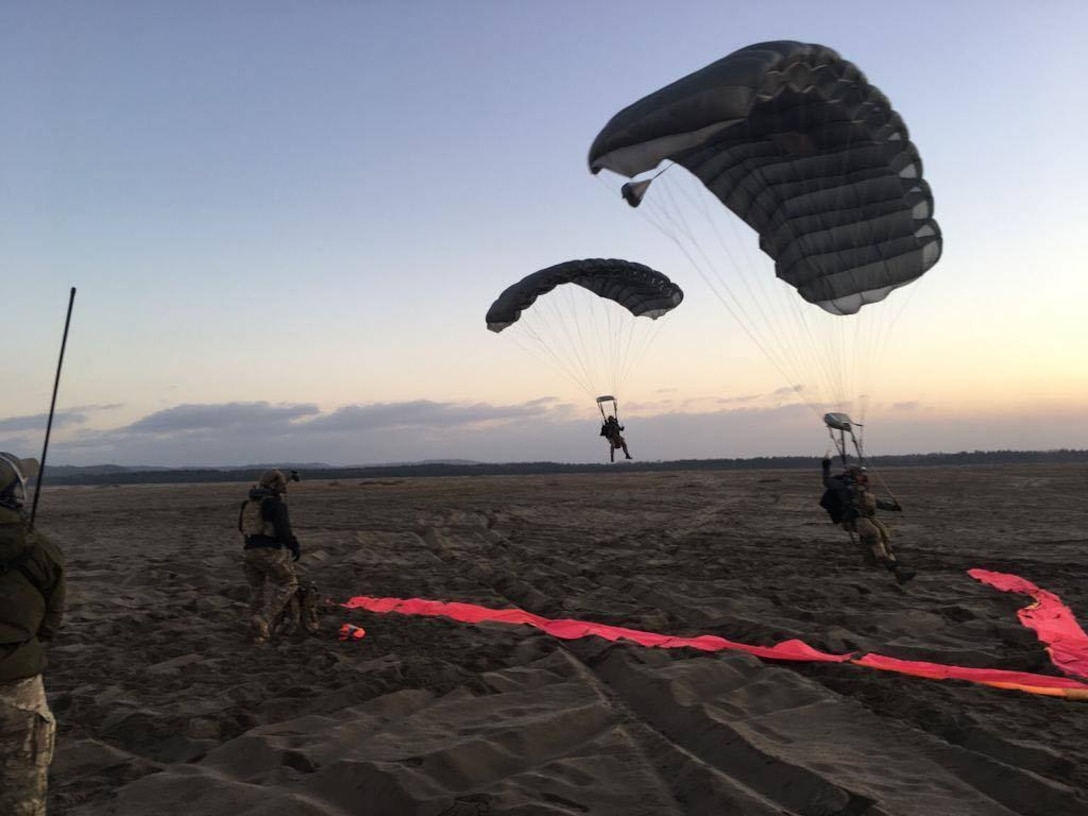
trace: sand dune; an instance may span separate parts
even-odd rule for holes
[[[46,489],[39,510],[40,526],[63,546],[70,560],[71,608],[46,681],[60,725],[49,812],[77,816],[304,814],[869,814],[1088,814],[1088,704],[961,682],[922,680],[848,664],[780,663],[737,653],[651,648],[593,638],[561,640],[528,627],[324,608],[321,633],[257,647],[247,641],[236,512],[246,485]],[[884,476],[908,511],[893,519],[898,550],[921,574],[905,587],[869,568],[817,506],[819,473],[665,473],[327,482],[314,479],[292,487],[289,504],[305,552],[300,565],[332,602],[363,595],[460,601],[683,636],[709,634],[760,646],[798,638],[819,649],[1060,675],[1034,634],[1016,619],[1027,598],[996,591],[966,576],[973,567],[1016,573],[1061,596],[1083,622],[1088,616],[1088,479],[1082,466],[889,470]],[[346,621],[366,628],[366,638],[341,643],[335,630]]]

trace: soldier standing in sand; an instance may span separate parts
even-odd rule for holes
[[[56,725],[47,701],[42,675],[46,664],[45,647],[61,624],[66,588],[63,555],[57,547],[31,527],[26,512],[26,481],[38,474],[38,461],[0,452],[0,813],[15,816],[45,816],[48,771],[53,755]]]
[[[275,623],[298,590],[299,585],[294,566],[300,555],[300,546],[292,530],[284,497],[287,490],[288,479],[282,471],[274,469],[262,473],[258,486],[250,489],[247,500],[242,503],[237,527],[244,537],[244,571],[250,590],[250,618],[255,644],[268,643]],[[292,479],[297,481],[297,475],[292,474]]]

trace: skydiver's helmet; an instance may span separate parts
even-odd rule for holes
[[[868,475],[864,466],[856,465],[849,465],[846,469],[846,474],[848,478],[855,483],[864,486],[868,486]]]
[[[38,475],[39,465],[36,459],[20,459],[9,453],[0,452],[0,506],[20,511],[25,506],[27,498],[27,481]]]
[[[287,489],[287,478],[282,471],[275,469],[271,469],[262,474],[259,481],[259,486],[275,493],[285,493]]]

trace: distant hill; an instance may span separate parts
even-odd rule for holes
[[[510,475],[623,471],[816,469],[819,461],[818,457],[796,456],[792,457],[761,457],[742,459],[714,459],[625,462],[621,464],[579,464],[550,462],[484,463],[467,460],[431,460],[409,463],[350,466],[333,466],[318,463],[276,464],[191,468],[103,465],[82,467],[70,466],[48,466],[45,476],[47,485],[159,484],[225,482],[256,482],[263,471],[273,467],[299,471],[301,478],[326,480],[407,477]],[[867,462],[875,467],[994,465],[1045,463],[1079,463],[1088,465],[1088,450],[1063,450],[1049,451],[986,451],[916,454],[870,457]]]

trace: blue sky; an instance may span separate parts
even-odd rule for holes
[[[1080,314],[1087,295],[1085,112],[1078,87],[1088,7],[1079,2],[776,3],[522,2],[3,2],[0,6],[0,93],[6,112],[0,135],[0,263],[9,282],[5,312],[15,335],[1,370],[0,446],[28,456],[41,446],[69,286],[79,287],[50,453],[50,462],[185,465],[295,460],[348,464],[428,458],[600,460],[603,453],[588,395],[512,335],[487,332],[482,315],[504,286],[536,269],[576,257],[622,257],[666,271],[688,293],[682,306],[655,326],[653,342],[621,386],[633,454],[652,459],[823,453],[826,431],[789,386],[812,384],[771,364],[677,247],[616,197],[620,179],[590,176],[585,166],[589,143],[614,112],[646,94],[749,43],[782,38],[823,43],[857,64],[903,114],[924,160],[946,242],[943,260],[921,282],[896,294],[888,344],[870,359],[867,441],[871,452],[1088,446],[1088,331]],[[745,265],[773,274],[741,230]]]

